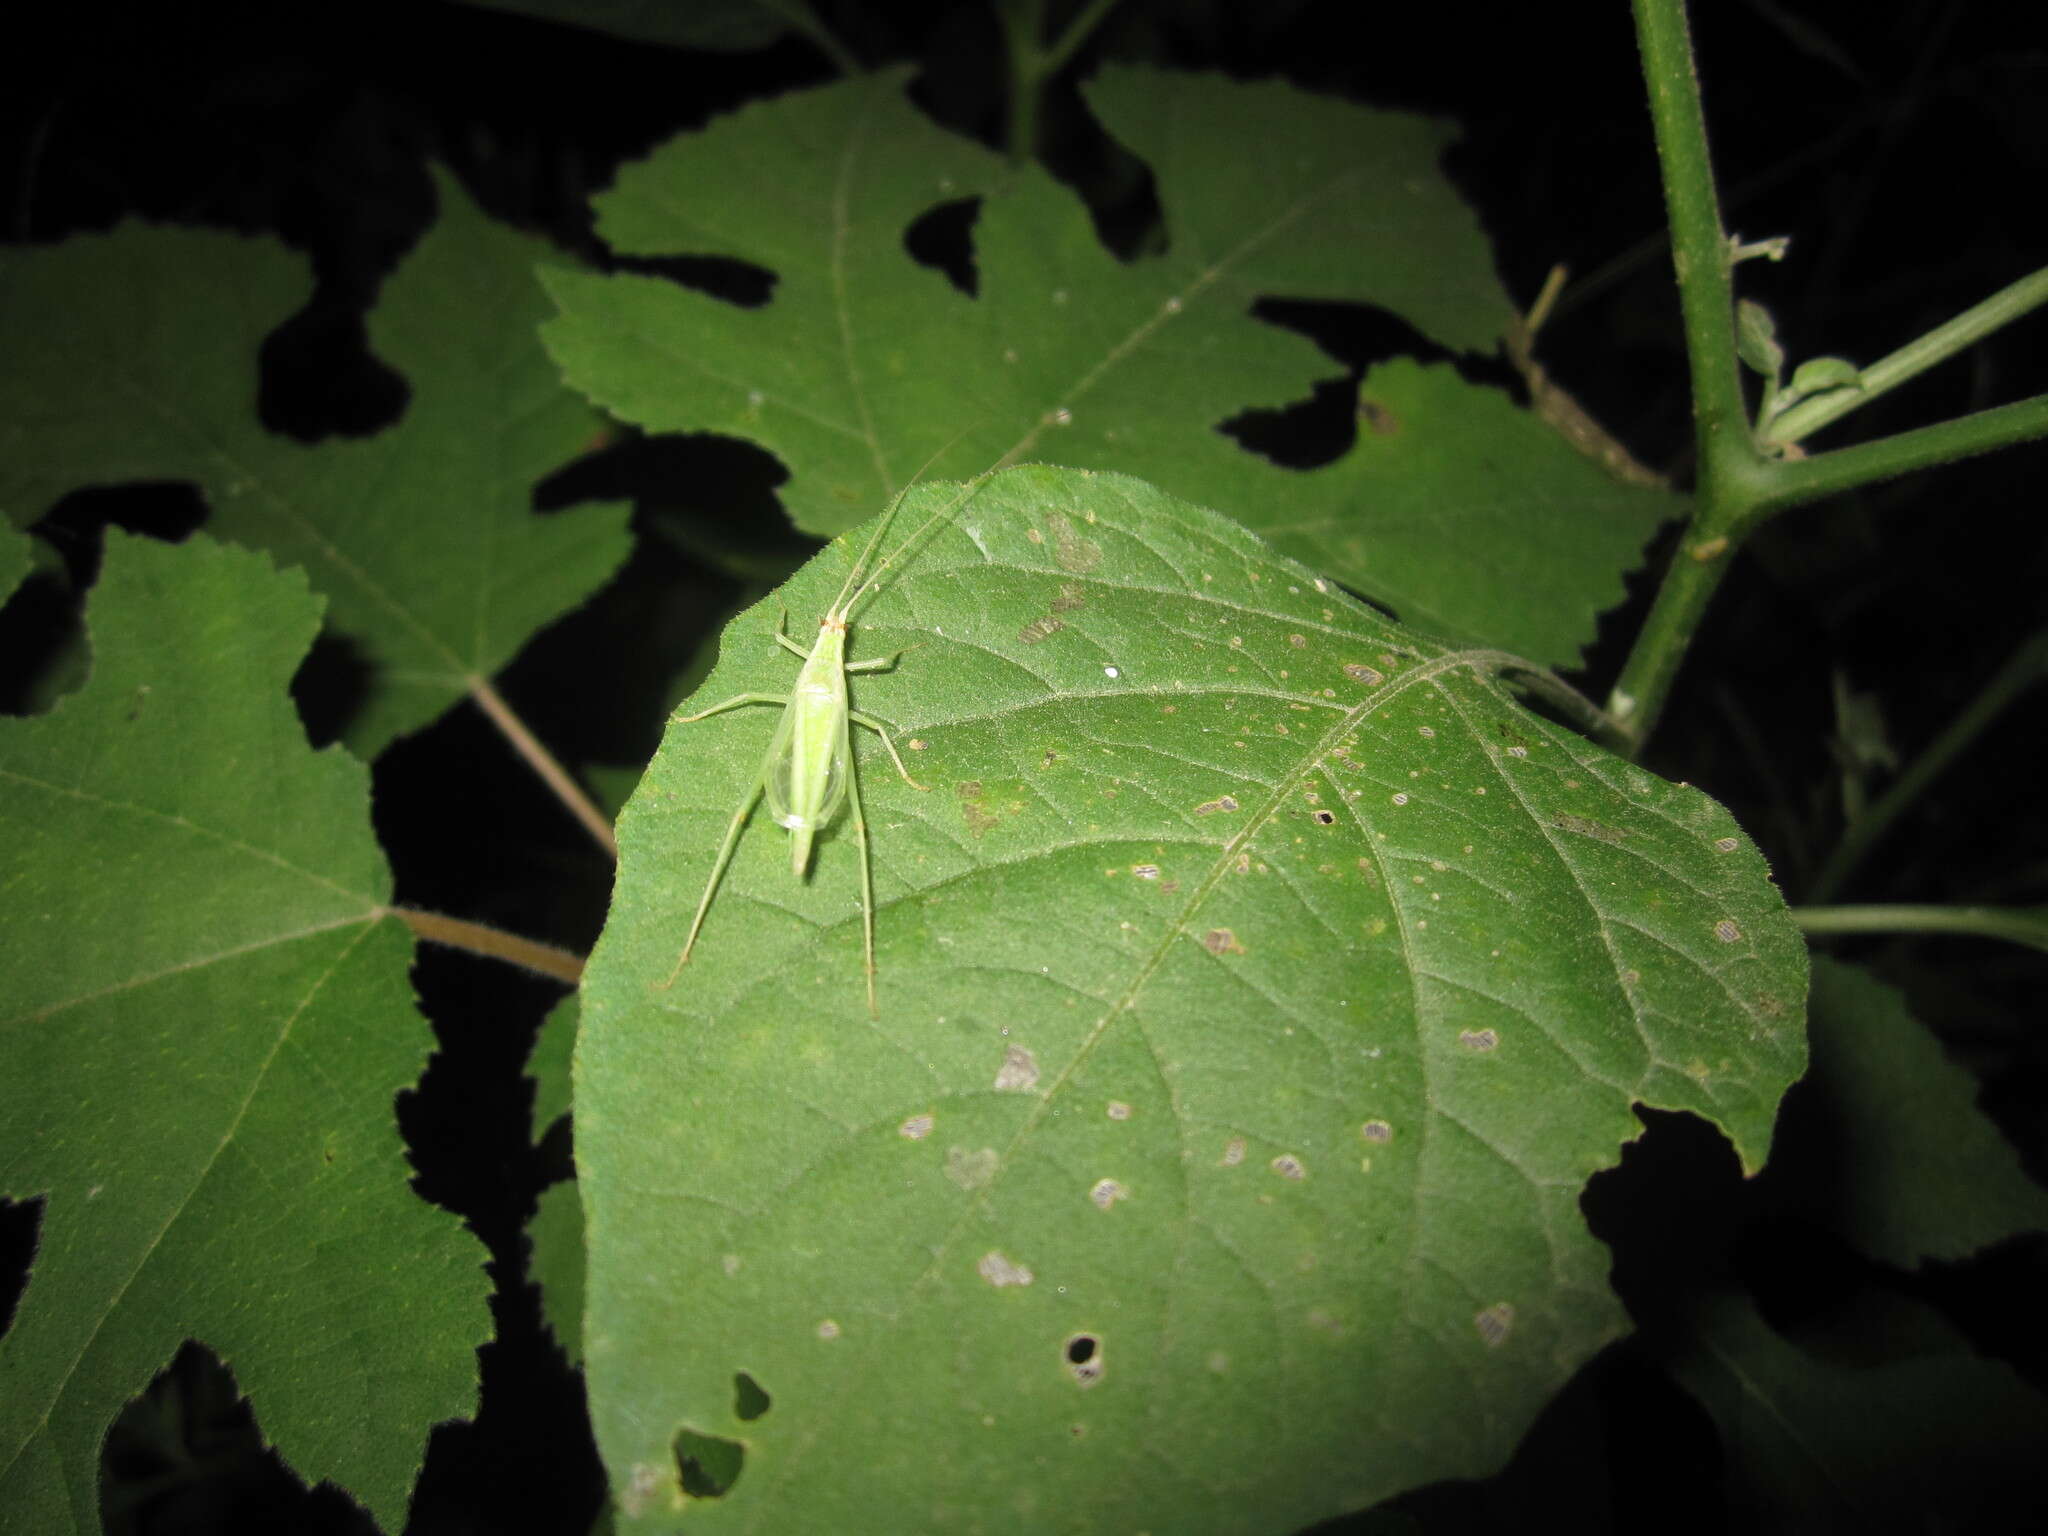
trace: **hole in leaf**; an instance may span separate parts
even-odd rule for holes
[[[1063,1348],[1066,1370],[1077,1386],[1086,1389],[1098,1383],[1104,1375],[1105,1362],[1099,1338],[1091,1333],[1079,1333],[1069,1337]]]
[[[100,531],[109,525],[169,543],[181,543],[207,520],[208,508],[196,484],[182,481],[150,481],[80,489],[63,496],[32,528],[63,560],[65,571],[75,589],[86,589],[96,580],[103,543]]]
[[[773,1403],[770,1396],[746,1371],[735,1374],[735,1416],[743,1422],[750,1422],[763,1416]]]
[[[37,1242],[44,1201],[41,1196],[24,1201],[0,1200],[0,1336],[4,1336],[26,1289]]]
[[[366,1514],[330,1483],[309,1490],[266,1444],[248,1401],[241,1396],[235,1377],[208,1349],[188,1339],[163,1371],[119,1413],[101,1446],[99,1489],[101,1525],[109,1534],[208,1529],[293,1531],[311,1536],[368,1536],[375,1529]]]
[[[905,231],[904,246],[907,254],[919,264],[943,273],[955,289],[969,297],[978,297],[978,272],[974,260],[973,229],[980,212],[981,198],[975,197],[939,204],[912,221]]]
[[[1285,468],[1314,469],[1338,460],[1352,447],[1356,433],[1353,413],[1356,385],[1350,377],[1317,381],[1309,399],[1277,410],[1251,408],[1220,423],[1218,429],[1245,448]]]
[[[1262,298],[1254,303],[1252,313],[1256,319],[1303,335],[1352,372],[1354,379],[1377,365],[1400,355],[1426,363],[1452,360],[1452,354],[1394,312],[1371,305],[1341,302]]]
[[[86,676],[86,654],[78,593],[60,573],[48,569],[33,571],[0,610],[0,652],[10,664],[0,684],[0,715],[20,716],[47,711],[58,697],[75,689]]]
[[[397,422],[405,413],[412,392],[408,380],[371,353],[364,318],[345,296],[322,291],[266,337],[258,351],[257,413],[265,427],[309,444],[334,436],[357,437],[373,434]]]
[[[743,308],[759,308],[769,303],[779,278],[774,271],[733,257],[689,256],[639,257],[615,255],[612,266],[618,271],[661,278]]]
[[[291,692],[312,747],[321,748],[339,739],[348,725],[371,698],[376,671],[352,638],[325,632],[317,636],[310,651],[291,681]]]
[[[723,1497],[731,1490],[743,1469],[745,1450],[739,1443],[684,1428],[675,1437],[674,1448],[681,1484],[685,1493],[693,1498],[708,1499]]]

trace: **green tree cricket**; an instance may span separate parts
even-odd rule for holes
[[[675,720],[686,724],[747,705],[776,705],[784,709],[757,777],[732,816],[677,961],[661,988],[672,987],[689,957],[752,809],[765,795],[772,818],[791,833],[791,869],[797,879],[806,879],[816,835],[831,823],[843,802],[850,805],[859,850],[864,963],[869,1014],[877,1017],[873,882],[866,823],[850,747],[850,726],[857,723],[879,735],[900,777],[914,789],[927,790],[910,776],[885,725],[850,705],[846,676],[891,669],[902,653],[860,661],[847,660],[848,632],[857,605],[877,589],[881,575],[937,523],[962,507],[994,470],[969,482],[862,578],[915,478],[891,501],[820,624],[817,639],[808,653],[786,634],[786,614],[778,620],[774,639],[804,661],[795,686],[788,697],[748,692]]]

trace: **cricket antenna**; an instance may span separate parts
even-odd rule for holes
[[[851,603],[868,589],[865,584],[857,592],[854,585],[861,580],[870,559],[891,525],[902,500],[938,459],[944,456],[981,423],[977,422],[961,430],[927,458],[916,473],[892,497],[874,532],[849,573],[845,582],[828,612],[844,616]]]
[[[881,574],[898,561],[940,522],[955,512],[977,493],[984,483],[1017,460],[1035,438],[1034,434],[1021,441],[988,468],[962,484],[958,493],[926,518],[893,550],[879,561],[867,580],[852,596],[850,602],[858,602],[860,598],[876,588]],[[892,503],[868,549],[862,552],[864,561],[892,519],[897,504],[911,487],[907,485]]]

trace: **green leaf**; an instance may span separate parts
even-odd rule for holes
[[[572,993],[557,1004],[545,1019],[529,1056],[526,1075],[534,1082],[534,1096],[531,1114],[531,1136],[537,1144],[552,1128],[556,1121],[570,1113],[572,1098],[570,1069],[580,1009],[578,997]]]
[[[88,608],[95,661],[89,683],[45,716],[0,722],[0,934],[4,934],[4,1195],[44,1200],[36,1263],[12,1328],[0,1342],[0,1527],[31,1532],[95,1524],[101,1436],[122,1406],[191,1336],[230,1364],[269,1438],[307,1481],[335,1480],[396,1530],[432,1424],[471,1409],[477,1380],[474,1345],[490,1332],[481,1248],[456,1219],[415,1198],[392,1101],[419,1073],[431,1042],[408,994],[409,935],[385,910],[391,878],[370,831],[367,771],[339,749],[311,753],[285,687],[317,628],[319,607],[302,574],[199,537],[176,549],[110,530],[103,571]]]
[[[1675,1365],[1680,1380],[1708,1410],[1719,1428],[1729,1468],[1729,1529],[1813,1533],[1906,1530],[2024,1530],[2048,1515],[2039,1478],[2040,1447],[2048,1441],[2048,1403],[2004,1363],[1978,1357],[1928,1308],[1901,1301],[1899,1311],[1914,1315],[1893,1326],[1921,1341],[1945,1335],[1947,1349],[1854,1370],[1822,1363],[1773,1332],[1745,1299],[1718,1296],[1697,1309],[1695,1348]]]
[[[1574,664],[1598,613],[1622,595],[1617,573],[1633,564],[1645,534],[1659,521],[1684,516],[1685,497],[1623,483],[1583,454],[1567,450],[1554,429],[1496,392],[1471,387],[1450,366],[1397,359],[1376,368],[1362,381],[1360,434],[1356,449],[1317,475],[1324,492],[1293,511],[1276,503],[1256,525],[1271,542],[1325,570],[1377,573],[1367,581],[1343,577],[1414,626],[1448,637],[1500,643],[1529,659]]]
[[[25,523],[73,487],[141,479],[193,480],[205,491],[214,532],[303,566],[328,601],[328,621],[369,667],[369,697],[344,738],[365,757],[431,720],[508,662],[534,631],[581,603],[626,555],[623,505],[539,516],[530,508],[534,482],[595,440],[597,421],[560,383],[533,335],[545,306],[531,273],[547,246],[487,221],[443,174],[440,220],[390,282],[369,321],[372,346],[408,378],[412,397],[404,420],[372,438],[308,447],[265,431],[255,415],[255,359],[265,336],[307,297],[303,260],[272,243],[204,231],[136,226],[14,256],[0,296],[0,325],[13,365],[0,378],[0,417],[16,425],[0,463],[0,507]]]
[[[1809,1018],[1812,1065],[1810,1091],[1822,1097],[1835,1139],[1831,1208],[1820,1215],[1863,1251],[1886,1263],[1909,1269],[1928,1259],[1957,1260],[2022,1231],[2048,1230],[2048,1195],[2026,1176],[2011,1145],[1976,1107],[1977,1085],[1914,1017],[1899,993],[1852,966],[1822,958],[1814,963]]]
[[[555,1183],[542,1191],[527,1229],[530,1248],[528,1275],[540,1292],[542,1317],[573,1366],[583,1363],[582,1330],[585,1261],[583,1216],[577,1180],[569,1179]]]
[[[1810,359],[1799,365],[1790,379],[1787,392],[1794,399],[1836,388],[1861,386],[1862,374],[1853,363],[1839,357],[1823,356]]]
[[[665,988],[724,826],[758,772],[774,722],[767,709],[674,726],[619,825],[623,859],[611,918],[587,972],[577,1053],[576,1141],[590,1253],[584,1341],[594,1420],[623,1516],[665,1530],[679,1494],[673,1436],[745,1447],[737,1482],[690,1517],[759,1531],[927,1529],[962,1507],[992,1511],[990,1529],[1224,1531],[1283,1531],[1424,1482],[1493,1469],[1572,1369],[1625,1325],[1578,1207],[1580,1186],[1638,1132],[1634,1103],[1695,1110],[1725,1128],[1750,1168],[1763,1160],[1779,1095],[1803,1065],[1804,950],[1757,853],[1722,810],[1519,708],[1483,652],[1452,653],[1413,637],[1223,518],[1124,477],[1029,467],[993,478],[910,553],[853,623],[856,659],[921,641],[890,673],[855,678],[856,704],[888,720],[926,794],[903,785],[872,741],[855,743],[874,856],[880,1021],[864,1006],[857,846],[843,817],[800,884],[767,816],[747,829],[688,968]],[[699,703],[790,688],[796,664],[771,638],[777,606],[802,623],[824,610],[853,556],[839,543],[732,628]],[[958,493],[922,486],[903,505],[909,527]],[[740,1371],[772,1400],[756,1419],[735,1410]]]
[[[1313,473],[1286,469],[1241,448],[1218,427],[1251,408],[1278,409],[1305,398],[1334,365],[1306,339],[1254,317],[1253,304],[1269,296],[1382,306],[1451,349],[1491,349],[1513,317],[1477,223],[1437,168],[1449,132],[1434,120],[1364,109],[1273,84],[1107,68],[1087,91],[1105,125],[1151,165],[1166,220],[1166,252],[1123,263],[1102,248],[1086,208],[1037,168],[1011,168],[978,146],[938,130],[907,103],[902,72],[854,80],[744,109],[626,169],[599,202],[601,233],[622,254],[732,257],[775,274],[772,302],[746,310],[644,275],[542,274],[562,314],[543,333],[568,379],[606,409],[654,431],[714,431],[762,443],[793,470],[783,498],[801,528],[837,533],[878,507],[939,450],[937,473],[967,474],[1009,456],[1124,471],[1220,507],[1345,583],[1449,634],[1478,635],[1544,662],[1572,663],[1656,524],[1680,507],[1667,493],[1608,483],[1560,437],[1526,418],[1500,445],[1485,434],[1510,412],[1497,392],[1466,384],[1446,368],[1390,375],[1399,442],[1368,428],[1345,457]],[[978,196],[972,298],[907,255],[905,229],[934,208]],[[1418,463],[1442,478],[1392,489],[1393,476]]]
[[[1768,309],[1753,300],[1741,299],[1737,305],[1736,350],[1740,359],[1755,372],[1773,383],[1779,378],[1784,362],[1784,351],[1776,336],[1774,319]]]

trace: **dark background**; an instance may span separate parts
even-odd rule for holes
[[[309,254],[319,290],[264,351],[259,406],[268,425],[306,440],[374,431],[404,411],[405,383],[366,352],[360,318],[432,212],[424,165],[447,162],[491,213],[602,264],[587,205],[622,162],[741,103],[830,79],[825,57],[794,38],[745,55],[672,51],[441,0],[341,6],[85,4],[20,20],[0,79],[0,237],[39,245],[136,217],[270,234]],[[1125,254],[1159,234],[1148,183],[1090,121],[1074,85],[1101,56],[1136,56],[1451,117],[1464,129],[1447,167],[1481,215],[1511,293],[1526,306],[1555,262],[1576,280],[1538,348],[1551,373],[1642,460],[1683,480],[1690,469],[1688,389],[1649,123],[1626,6],[1127,1],[1050,91],[1039,151]],[[1871,361],[2048,260],[2048,27],[2040,7],[1945,0],[1699,0],[1693,24],[1729,228],[1794,238],[1790,261],[1742,267],[1741,290],[1772,306],[1790,353]],[[1731,805],[1795,902],[1840,828],[1838,686],[1875,696],[1890,746],[1909,759],[2048,615],[2040,443],[1791,513],[1756,537],[1721,594],[1648,762]],[[427,952],[415,980],[441,1048],[420,1087],[398,1103],[424,1196],[466,1216],[496,1255],[498,1339],[484,1348],[480,1417],[436,1432],[411,1520],[416,1531],[585,1531],[603,1494],[577,1381],[546,1334],[523,1274],[522,1226],[539,1186],[568,1172],[566,1136],[529,1146],[523,1055],[558,989],[455,954]],[[1932,1301],[1979,1344],[2048,1388],[2041,1245],[2017,1242],[1964,1265],[1884,1272],[1788,1213],[1821,1115],[1794,1090],[1772,1176],[1744,1187],[1727,1146],[1697,1120],[1662,1115],[1585,1201],[1647,1340],[1703,1285],[1743,1286],[1782,1325],[1875,1290]],[[542,635],[500,681],[511,703],[571,765],[644,762],[659,731],[664,691],[738,593],[734,564],[772,573],[804,548],[767,516],[780,466],[747,446],[684,439],[630,442],[544,486],[540,503],[637,494],[739,555],[714,568],[653,537],[591,606]],[[377,827],[397,871],[399,898],[583,950],[601,925],[610,871],[474,712],[462,706],[376,764]],[[1549,1510],[1578,1528],[1727,1529],[1722,1462],[1711,1425],[1636,1342],[1612,1349],[1580,1373],[1501,1480],[1420,1492],[1403,1507],[1433,1531],[1526,1524]],[[218,1363],[190,1346],[109,1441],[105,1511],[115,1529],[368,1528],[335,1489],[307,1492],[262,1449]],[[2048,894],[2037,693],[2009,714],[1898,831],[1846,899],[2029,902]],[[1960,938],[1839,945],[1890,978],[1985,1084],[1985,1100],[2038,1177],[2048,1170],[2048,1066],[2040,954]],[[0,616],[0,707],[25,708],[37,671],[60,658],[107,521],[174,538],[204,519],[189,489],[155,487],[75,494],[38,525],[67,568],[38,576]],[[863,63],[923,62],[919,99],[944,123],[993,143],[1003,131],[1001,45],[981,6],[824,3],[820,14]],[[1441,355],[1390,315],[1280,302],[1269,316],[1312,333],[1330,354],[1329,379],[1299,411],[1235,426],[1262,452],[1307,465],[1344,450],[1363,369],[1393,354]],[[1836,428],[1823,447],[2048,391],[2048,321],[2037,315]],[[360,679],[323,647],[297,685],[310,734],[330,740]],[[1651,587],[1641,574],[1577,681],[1596,699],[1612,683]],[[706,261],[679,275],[744,303],[765,299],[763,274]],[[924,260],[963,263],[971,223],[936,219],[913,242]],[[0,1208],[17,1276],[34,1233],[34,1205]],[[1471,376],[1517,388],[1498,359],[1460,359]]]

